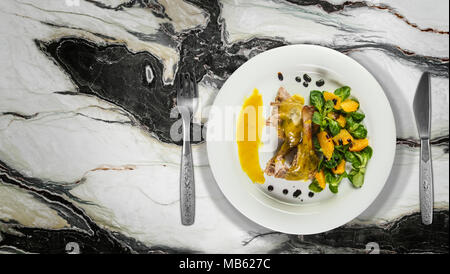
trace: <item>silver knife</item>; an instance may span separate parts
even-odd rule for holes
[[[428,72],[424,72],[419,82],[413,102],[413,108],[421,144],[420,157],[420,206],[422,221],[423,224],[428,225],[432,223],[433,213],[434,194],[433,191],[433,181],[432,162],[430,142],[431,120],[431,103],[430,80],[430,75]]]

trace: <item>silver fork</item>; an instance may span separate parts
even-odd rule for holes
[[[183,129],[183,143],[180,174],[180,199],[181,219],[182,225],[191,225],[194,223],[195,215],[195,187],[193,163],[190,136],[190,126],[192,114],[195,112],[198,104],[198,92],[195,75],[188,73],[181,73],[178,78],[177,101],[177,107],[179,112],[181,113]]]

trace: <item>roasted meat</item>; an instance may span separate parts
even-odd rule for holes
[[[267,122],[268,125],[277,127],[278,135],[283,142],[276,154],[266,165],[265,173],[270,176],[292,180],[306,180],[314,176],[318,160],[313,148],[312,139],[313,128],[312,123],[312,117],[314,112],[314,108],[309,106],[303,106],[304,102],[303,98],[297,95],[291,96],[282,86],[278,91],[275,101],[271,104],[273,107],[272,113]],[[296,153],[291,162],[288,159],[288,155]]]
[[[297,152],[287,173],[285,178],[289,180],[304,180],[313,178],[315,174],[318,162],[318,158],[314,150],[312,138],[313,134],[312,117],[314,113],[314,107],[310,106],[304,106],[302,112],[302,116],[303,128],[302,132],[303,136],[302,141],[297,147]]]
[[[278,106],[283,102],[289,99],[291,96],[286,90],[284,87],[280,87],[275,98],[274,102],[271,103],[271,106],[273,106],[272,112],[270,116],[266,121],[266,125],[276,127],[278,127],[278,136],[280,139],[284,139],[284,131],[280,130],[281,129],[277,126],[281,121],[279,113],[279,108]]]

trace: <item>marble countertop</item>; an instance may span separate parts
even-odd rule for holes
[[[448,253],[449,173],[449,1],[393,0],[389,1],[293,0],[128,0],[6,0],[0,2],[0,63],[3,68],[0,78],[0,253],[62,253],[66,252],[163,253],[185,252],[214,253],[364,253],[371,242],[378,245],[382,253],[425,252]],[[204,141],[193,146],[196,180],[197,209],[195,225],[186,227],[180,224],[178,181],[181,147],[170,139],[170,127],[176,119],[169,116],[175,104],[174,80],[182,69],[195,71],[198,80],[201,106],[209,106],[226,79],[244,62],[260,52],[283,45],[300,43],[322,45],[343,52],[360,63],[372,73],[382,86],[393,108],[397,129],[397,146],[394,167],[383,191],[369,208],[352,222],[328,232],[314,235],[288,235],[271,231],[252,222],[238,212],[225,198],[215,182],[209,167]],[[426,70],[432,73],[432,152],[434,169],[435,201],[434,224],[425,227],[420,223],[418,186],[419,144],[412,108],[412,100],[420,74]]]

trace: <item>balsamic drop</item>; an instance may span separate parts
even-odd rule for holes
[[[323,79],[319,79],[321,80],[316,81],[316,85],[319,87],[323,86],[325,83],[325,81]]]
[[[278,79],[281,81],[283,81],[284,78],[282,73],[280,72],[278,72]]]
[[[311,78],[308,74],[305,74],[304,73],[303,78],[306,82],[311,82],[312,79]]]

